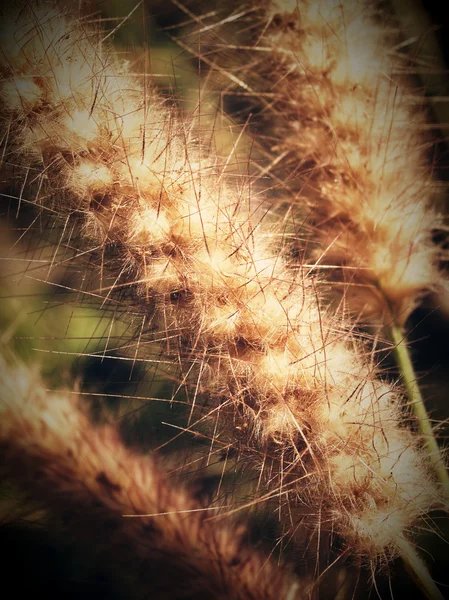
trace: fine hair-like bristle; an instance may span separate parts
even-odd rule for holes
[[[111,569],[119,570],[118,575],[132,585],[133,597],[148,598],[151,592],[162,598],[216,598],[242,600],[287,598],[293,600],[303,597],[299,582],[269,560],[246,546],[243,540],[244,528],[211,521],[211,511],[195,502],[186,490],[169,482],[154,457],[134,454],[124,447],[115,428],[107,425],[94,427],[81,409],[79,399],[71,392],[46,390],[38,374],[22,364],[8,364],[2,356],[0,360],[0,445],[3,457],[2,472],[20,484],[62,519],[72,536],[95,546]]]
[[[63,222],[78,223],[86,247],[100,248],[101,267],[119,274],[121,285],[133,290],[134,300],[149,315],[166,347],[166,356],[179,359],[197,389],[212,400],[206,408],[217,432],[234,441],[263,474],[265,462],[270,465],[271,495],[285,498],[298,521],[306,511],[311,529],[326,530],[343,537],[348,550],[373,562],[396,555],[419,522],[441,498],[417,436],[406,427],[400,391],[382,379],[345,321],[321,305],[318,280],[290,268],[287,258],[274,242],[281,225],[264,216],[264,203],[253,198],[247,180],[241,185],[230,184],[217,157],[207,153],[195,135],[195,122],[175,113],[154,89],[141,82],[101,39],[99,32],[76,17],[27,5],[5,25],[11,33],[2,62],[1,96],[10,143],[8,159],[38,173],[36,203]]]
[[[254,0],[252,20],[256,22],[247,50],[252,70],[239,69],[241,86],[250,89],[264,129],[261,144],[271,153],[273,175],[283,176],[310,228],[317,268],[334,267],[325,271],[336,281],[344,285],[344,302],[351,311],[375,322],[389,323],[392,317],[403,325],[425,294],[440,290],[444,276],[440,264],[446,251],[432,239],[434,231],[445,226],[435,200],[434,168],[431,158],[432,138],[429,134],[424,94],[408,64],[412,59],[400,51],[402,40],[393,17],[376,3],[360,0],[351,2],[323,1]],[[224,25],[220,47],[227,38]],[[231,59],[217,57],[218,64]],[[218,18],[216,28],[221,32]]]

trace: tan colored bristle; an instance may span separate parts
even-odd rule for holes
[[[398,321],[404,322],[425,293],[435,291],[442,276],[438,266],[443,250],[433,242],[432,231],[443,223],[433,202],[434,188],[427,154],[430,144],[423,131],[426,123],[422,102],[413,94],[411,80],[403,75],[403,58],[392,49],[396,38],[386,16],[370,2],[359,0],[355,2],[301,2],[301,6],[290,9],[283,3],[266,3],[269,28],[266,38],[272,45],[275,52],[286,50],[293,54],[287,59],[278,54],[276,60],[286,68],[295,67],[291,76],[283,80],[284,92],[292,102],[292,118],[298,105],[297,126],[288,137],[287,146],[299,162],[315,161],[317,197],[312,199],[312,217],[315,221],[317,234],[324,239],[326,252],[322,260],[327,264],[349,267],[347,305],[372,317],[383,316],[388,321],[391,310]],[[289,21],[290,29],[272,24],[275,16],[283,22]],[[301,134],[309,130],[307,147],[300,145]]]
[[[240,69],[240,77],[253,91],[256,117],[265,127],[261,143],[272,157],[273,174],[286,179],[285,186],[290,189],[310,231],[314,260],[344,291],[344,303],[349,310],[374,322],[388,323],[392,316],[403,325],[424,295],[441,290],[444,275],[439,265],[446,252],[433,239],[434,230],[445,227],[436,202],[431,133],[422,92],[413,71],[412,59],[400,50],[402,41],[393,16],[376,3],[365,0],[342,2],[338,0],[303,0],[299,1],[253,0],[253,50],[247,50],[251,70]],[[228,51],[220,57],[213,38],[206,50],[218,55],[216,62],[229,60]],[[227,31],[217,17],[216,27],[222,36],[220,48]]]
[[[245,531],[241,526],[208,520],[217,510],[209,510],[192,499],[186,489],[169,481],[154,457],[135,454],[125,448],[113,426],[94,426],[82,411],[76,393],[63,391],[53,392],[46,390],[39,376],[25,365],[8,363],[0,357],[0,445],[4,461],[2,471],[21,485],[55,515],[60,516],[72,536],[94,546],[117,577],[132,585],[133,597],[147,598],[150,593],[166,599],[183,597],[187,589],[190,596],[242,600],[274,600],[280,598],[295,600],[305,597],[302,584],[267,558],[247,548],[243,540]],[[172,570],[176,575],[176,579],[164,577]]]
[[[32,76],[42,93],[29,94],[22,104],[8,92],[1,92],[4,109],[10,118],[13,159],[42,170],[42,190],[36,201],[66,218],[80,219],[86,243],[102,248],[102,259],[111,252],[111,271],[120,271],[141,309],[150,314],[169,355],[189,364],[198,390],[213,398],[212,415],[220,414],[220,400],[232,413],[224,433],[232,438],[237,423],[247,436],[240,436],[239,449],[253,461],[268,455],[278,471],[269,481],[275,489],[288,485],[293,514],[305,509],[317,517],[310,525],[343,536],[349,549],[372,560],[397,554],[396,540],[408,537],[418,522],[439,500],[438,490],[418,443],[403,423],[400,392],[382,380],[344,320],[321,306],[318,280],[295,274],[274,240],[282,228],[274,219],[264,217],[264,201],[252,198],[250,186],[231,185],[221,169],[218,158],[210,154],[189,134],[196,124],[166,107],[153,88],[147,90],[94,32],[72,17],[29,14],[25,9],[13,26],[17,32],[25,30],[2,83],[12,85],[17,77]],[[36,31],[47,29],[51,53]]]

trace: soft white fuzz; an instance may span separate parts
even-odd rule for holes
[[[4,120],[11,142],[7,159],[41,171],[37,203],[65,217],[80,219],[86,245],[101,247],[104,261],[122,274],[167,341],[167,355],[178,358],[197,380],[196,389],[210,396],[217,430],[238,438],[241,450],[262,468],[266,461],[275,465],[276,476],[269,479],[273,490],[286,490],[294,511],[312,513],[311,526],[342,535],[350,549],[371,559],[397,553],[396,541],[407,535],[437,500],[437,491],[415,436],[402,424],[400,395],[393,387],[383,383],[346,325],[319,305],[315,280],[296,276],[272,241],[277,225],[265,221],[246,180],[241,186],[228,183],[217,158],[205,155],[195,135],[195,123],[181,119],[151,88],[144,90],[142,82],[100,41],[101,35],[78,20],[44,7],[39,10],[28,6],[5,25],[10,38],[2,62],[1,92]],[[383,154],[383,182],[400,197],[403,183],[396,184]],[[362,212],[365,191],[360,192],[354,175],[351,206]],[[334,205],[344,210],[350,195],[345,188]],[[400,267],[389,273],[384,276],[403,280],[407,269]],[[379,190],[376,203],[388,207],[390,201]],[[406,218],[423,225],[419,214],[405,212]],[[366,169],[375,169],[374,156],[368,152]],[[345,82],[346,65],[339,65],[340,79]],[[379,85],[378,94],[388,95],[391,88]],[[397,154],[395,133],[391,161]],[[375,133],[380,127],[374,118],[371,128]],[[364,144],[371,147],[371,138],[366,135]],[[314,93],[305,86],[304,94]]]

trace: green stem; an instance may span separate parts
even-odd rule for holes
[[[444,600],[444,597],[435,583],[428,570],[426,565],[410,542],[404,538],[401,538],[396,541],[396,544],[401,553],[401,557],[407,570],[428,599],[429,600]]]
[[[401,327],[394,320],[390,326],[391,337],[395,345],[395,352],[396,358],[409,398],[413,412],[417,419],[424,443],[428,451],[429,457],[432,462],[439,480],[441,482],[445,495],[449,498],[449,475],[440,449],[435,437],[428,413],[425,406],[421,392],[417,383],[417,379],[407,344],[407,339]]]

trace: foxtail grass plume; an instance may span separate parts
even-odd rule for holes
[[[128,62],[117,57],[96,29],[58,9],[27,5],[5,21],[1,90],[6,145],[5,159],[34,174],[35,201],[51,218],[78,225],[86,248],[100,248],[100,266],[120,275],[121,287],[126,285],[142,309],[148,313],[166,348],[167,356],[179,361],[196,392],[207,397],[213,431],[232,439],[242,454],[264,474],[268,464],[270,495],[300,521],[306,512],[310,529],[331,532],[342,537],[348,550],[370,561],[397,556],[410,541],[413,530],[439,500],[439,494],[418,439],[405,424],[400,390],[382,380],[365,351],[340,316],[321,306],[318,281],[291,269],[275,241],[281,225],[265,217],[264,200],[253,196],[248,180],[229,182],[219,157],[206,153],[197,133],[195,121],[180,116],[154,89],[130,71]],[[33,189],[32,181],[22,186],[25,194]]]
[[[16,362],[12,364],[1,357],[0,362],[0,444],[3,458],[2,473],[21,485],[64,523],[71,537],[96,549],[136,598],[148,598],[152,593],[161,598],[194,598],[288,600],[299,600],[303,597],[302,586],[286,571],[245,545],[243,527],[210,520],[214,512],[196,503],[185,489],[168,481],[154,457],[134,454],[123,445],[115,428],[107,425],[94,426],[83,412],[79,399],[72,391],[48,391],[36,371]]]
[[[255,24],[251,50],[245,46],[252,70],[239,69],[240,80],[254,93],[254,111],[264,125],[263,133],[273,158],[273,173],[286,177],[286,187],[293,190],[311,228],[310,239],[320,246],[314,255],[318,268],[327,266],[326,273],[343,285],[345,305],[354,313],[375,321],[389,323],[392,317],[402,326],[425,294],[441,291],[443,275],[440,264],[446,253],[433,239],[433,232],[446,226],[436,207],[432,160],[433,139],[429,134],[424,94],[418,87],[410,57],[401,51],[402,40],[392,15],[375,3],[364,0],[254,0],[250,17]],[[220,47],[225,46],[226,33],[224,27]]]

